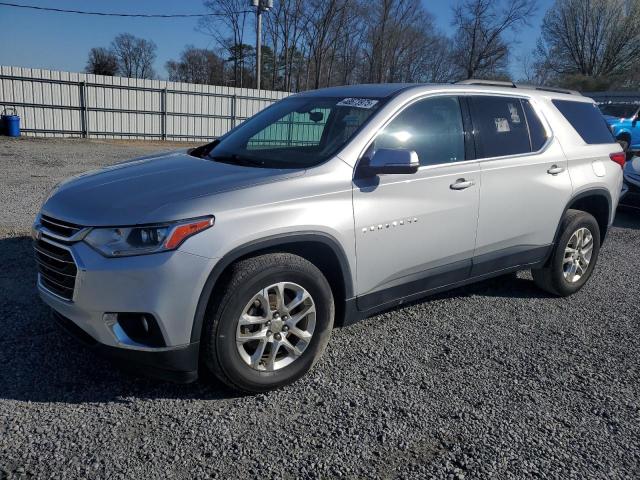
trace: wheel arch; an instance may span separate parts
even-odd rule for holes
[[[338,327],[343,324],[346,311],[346,301],[354,296],[354,292],[350,266],[346,254],[338,241],[331,236],[323,232],[305,232],[301,233],[276,235],[249,242],[233,249],[223,257],[216,264],[210,273],[200,294],[191,332],[191,342],[199,342],[210,301],[215,292],[215,286],[221,281],[231,265],[241,259],[267,253],[282,252],[297,254],[310,261],[322,271],[331,286],[336,305],[336,319],[335,323]]]
[[[568,209],[574,209],[583,211],[593,215],[597,222],[600,230],[600,237],[601,243],[605,239],[609,226],[611,222],[613,213],[611,208],[612,202],[610,193],[606,189],[600,188],[595,188],[584,191],[572,197],[565,208],[562,219]],[[559,228],[556,234],[555,240],[556,242],[560,233]]]
[[[616,142],[617,141],[623,141],[627,142],[627,149],[631,149],[632,139],[632,135],[630,131],[626,130],[621,130],[615,133]]]
[[[616,139],[620,139],[624,138],[629,140],[630,141],[632,136],[629,130],[621,130],[616,133]]]

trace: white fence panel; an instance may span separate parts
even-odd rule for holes
[[[189,140],[208,140],[219,136],[272,103],[290,94],[284,92],[181,83],[156,80],[145,80],[6,66],[0,66],[0,109],[15,107],[21,119],[21,130],[28,136]]]

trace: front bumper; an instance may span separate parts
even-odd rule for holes
[[[41,299],[56,312],[56,318],[77,336],[84,337],[96,349],[110,357],[115,357],[152,375],[179,381],[189,381],[197,378],[198,355],[198,342],[191,342],[191,335],[198,301],[208,276],[217,261],[178,250],[148,255],[117,258],[105,258],[83,242],[67,244],[49,239],[43,239],[70,252],[77,266],[77,271],[72,300],[66,300],[45,287],[39,273],[38,280],[38,289]],[[153,347],[131,341],[123,337],[118,325],[113,323],[113,313],[143,313],[152,315],[161,331],[164,342],[161,347]]]
[[[52,310],[53,320],[64,330],[83,344],[97,353],[114,361],[127,370],[163,380],[179,383],[189,383],[198,379],[199,342],[195,342],[185,346],[168,349],[156,350],[141,350],[113,347],[99,343],[84,330],[71,320]]]

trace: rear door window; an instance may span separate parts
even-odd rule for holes
[[[496,96],[476,96],[470,98],[471,111],[474,124],[477,158],[488,158],[528,153],[532,152],[527,122],[520,99],[516,98]]]
[[[592,103],[581,102],[562,100],[552,100],[553,103],[581,137],[586,144],[605,144],[614,143],[615,140],[602,114],[596,105]]]

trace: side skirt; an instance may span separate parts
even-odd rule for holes
[[[519,252],[512,252],[501,255],[490,254],[478,257],[480,261],[475,260],[471,272],[471,276],[462,280],[434,285],[433,277],[428,277],[421,281],[425,288],[415,292],[415,282],[375,292],[359,297],[351,298],[346,301],[343,327],[353,324],[358,321],[381,312],[439,293],[481,281],[517,271],[544,266],[551,253],[554,245],[549,245],[544,247],[526,248]],[[439,275],[435,277],[445,280],[452,277]],[[519,261],[514,265],[514,260]]]

